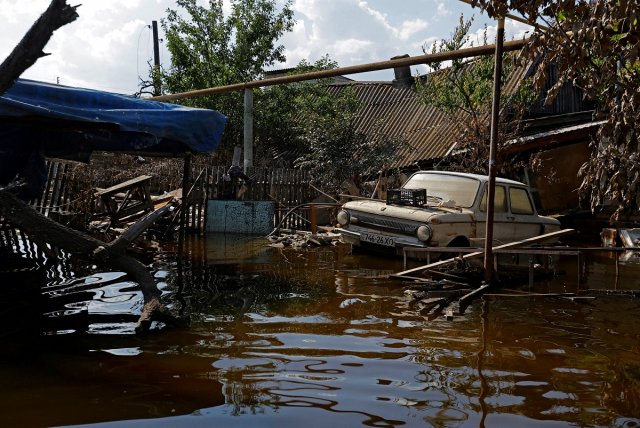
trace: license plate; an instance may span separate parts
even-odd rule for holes
[[[393,247],[395,246],[395,241],[393,237],[386,236],[373,233],[362,232],[360,237],[361,241],[363,241],[379,245]]]

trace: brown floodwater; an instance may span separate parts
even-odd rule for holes
[[[32,427],[85,425],[111,427],[354,427],[436,427],[640,426],[640,300],[629,296],[596,294],[595,299],[575,300],[558,297],[487,297],[473,302],[463,315],[434,316],[406,295],[407,284],[385,278],[387,274],[403,270],[402,260],[352,253],[348,246],[294,250],[267,247],[263,238],[211,235],[205,238],[189,237],[182,266],[169,251],[148,261],[163,291],[163,301],[177,314],[191,319],[189,328],[167,328],[158,324],[150,334],[135,336],[134,326],[143,298],[123,273],[99,271],[66,259],[33,265],[28,247],[19,248],[20,258],[3,253],[0,259],[0,283],[5,291],[0,318],[0,427]],[[532,292],[574,292],[580,289],[640,290],[640,265],[635,261],[621,263],[616,281],[614,258],[590,253],[579,261],[576,257],[561,258],[555,277],[537,280]],[[522,281],[513,280],[506,288],[522,288]]]

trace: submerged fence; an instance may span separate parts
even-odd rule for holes
[[[310,185],[310,177],[306,172],[292,169],[258,167],[248,168],[246,174],[249,178],[249,185],[235,183],[227,174],[229,167],[195,164],[192,168],[193,191],[188,200],[190,209],[191,229],[200,229],[201,224],[193,222],[206,218],[206,199],[239,199],[247,201],[274,201],[276,205],[274,220],[274,227],[282,222],[284,216],[293,208],[311,202],[321,194]],[[280,227],[301,230],[310,230],[310,211],[308,207],[301,207],[283,221]]]
[[[228,166],[213,165],[210,158],[201,159],[196,157],[190,164],[189,178],[185,187],[182,191],[183,203],[187,210],[187,230],[204,232],[207,213],[207,201],[211,199],[240,199],[246,201],[274,201],[276,205],[274,226],[299,230],[310,230],[310,210],[307,206],[296,209],[287,218],[283,217],[294,208],[312,202],[322,194],[311,185],[309,174],[304,171],[294,169],[258,167],[249,168],[246,173],[250,180],[248,185],[230,179]],[[32,206],[43,214],[69,223],[73,220],[85,223],[95,214],[97,209],[94,196],[96,189],[106,188],[144,174],[151,175],[150,191],[155,196],[181,188],[183,183],[184,162],[178,158],[142,160],[138,157],[106,154],[89,164],[53,159],[47,159],[48,180],[42,196],[30,202]]]

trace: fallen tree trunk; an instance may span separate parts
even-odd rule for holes
[[[62,249],[75,256],[93,261],[97,264],[122,271],[129,275],[139,286],[143,295],[144,307],[136,328],[136,332],[143,332],[149,329],[151,322],[155,320],[174,325],[181,324],[163,306],[160,301],[160,292],[156,286],[155,280],[144,264],[134,258],[127,255],[125,242],[142,232],[140,225],[132,225],[133,233],[124,232],[125,239],[117,240],[109,244],[58,223],[42,215],[30,207],[10,192],[5,190],[0,190],[0,216],[29,235],[37,238],[38,241],[47,243]],[[139,223],[147,227],[164,212],[170,208],[169,204],[144,217]]]

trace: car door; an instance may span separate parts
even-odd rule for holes
[[[523,240],[540,234],[542,230],[542,226],[531,199],[530,193],[526,188],[510,186],[508,190],[509,198],[509,217],[512,219],[514,227],[514,240]]]
[[[494,246],[513,241],[515,232],[514,227],[514,218],[508,211],[507,188],[503,185],[496,185],[494,199],[494,219],[493,234]],[[478,235],[484,238],[486,229],[486,215],[487,187],[486,184],[479,207],[479,211],[476,216],[478,223]]]

